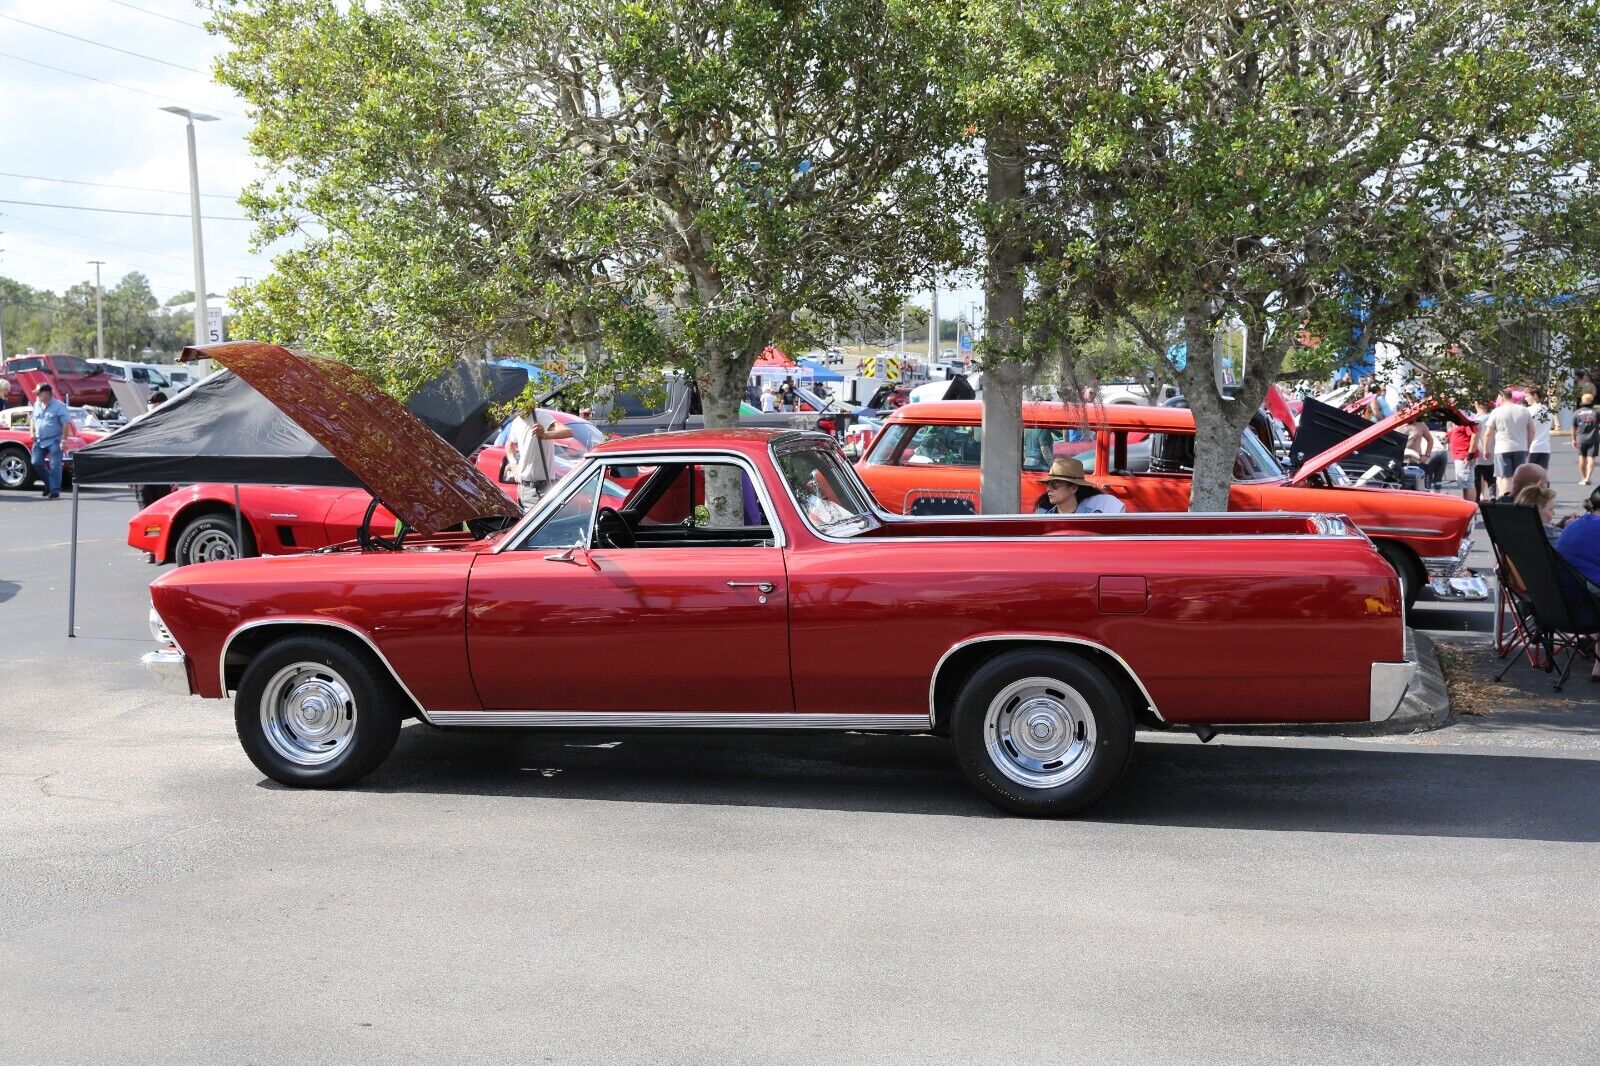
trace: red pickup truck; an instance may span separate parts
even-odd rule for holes
[[[42,376],[52,384],[57,399],[71,406],[87,406],[110,407],[114,402],[110,376],[79,356],[53,354],[34,354],[8,358],[0,368],[0,374],[8,381],[5,400],[0,407],[16,407],[33,402],[32,389],[24,389],[25,375],[29,372]]]
[[[177,690],[215,699],[233,694],[235,724],[245,753],[268,778],[299,787],[333,787],[358,781],[388,757],[405,717],[448,728],[819,730],[933,732],[951,737],[958,763],[979,794],[1014,813],[1060,815],[1095,803],[1123,774],[1137,728],[1210,730],[1216,724],[1383,720],[1393,713],[1416,669],[1405,657],[1400,586],[1387,562],[1357,530],[1337,517],[1280,513],[914,518],[888,514],[875,504],[833,440],[818,433],[744,429],[661,434],[609,442],[590,451],[547,498],[507,526],[507,498],[472,465],[399,408],[367,411],[354,393],[330,406],[345,423],[303,422],[337,445],[360,433],[369,439],[345,461],[391,509],[425,532],[468,522],[475,531],[174,569],[153,582],[151,671]],[[652,468],[616,507],[606,503],[604,487],[623,468]],[[426,452],[430,478],[409,480],[387,457]],[[229,366],[231,344],[203,350]],[[329,388],[322,380],[294,385],[300,394]],[[298,363],[269,368],[280,382]]]

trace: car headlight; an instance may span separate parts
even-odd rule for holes
[[[159,644],[176,646],[176,643],[168,629],[154,607],[151,607],[148,617],[149,627],[152,636]]]

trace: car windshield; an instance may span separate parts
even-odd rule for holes
[[[809,525],[817,531],[835,535],[856,532],[873,522],[873,511],[860,482],[834,449],[809,442],[780,449],[776,455],[777,464],[796,506]]]

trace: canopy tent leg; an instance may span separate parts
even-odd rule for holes
[[[244,558],[244,541],[242,535],[242,516],[239,484],[233,484],[235,526],[237,558]]]
[[[70,537],[69,572],[68,637],[75,638],[75,607],[79,518],[79,489],[78,480],[74,477],[72,485],[71,532]]]

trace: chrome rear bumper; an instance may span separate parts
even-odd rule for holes
[[[155,676],[162,689],[184,695],[190,694],[190,688],[185,655],[174,647],[169,646],[142,656],[141,661]]]
[[[1371,664],[1369,699],[1369,722],[1386,721],[1394,714],[1417,672],[1419,663],[1408,660],[1400,662],[1376,662]]]

